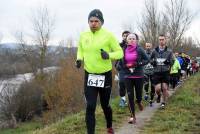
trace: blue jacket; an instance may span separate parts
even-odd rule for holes
[[[179,63],[181,67],[183,63],[184,62],[182,58],[179,56],[178,55],[177,59],[179,62]]]

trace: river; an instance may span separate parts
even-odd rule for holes
[[[2,92],[3,88],[7,88],[6,87],[10,88],[12,86],[15,88],[13,89],[17,89],[20,85],[21,84],[25,81],[29,81],[33,78],[33,74],[31,73],[26,73],[24,74],[18,74],[10,78],[5,79],[1,79],[0,82],[0,93]],[[44,68],[44,72],[49,72],[54,71],[58,69],[58,67],[54,66],[50,67],[48,67]]]

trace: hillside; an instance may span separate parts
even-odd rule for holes
[[[199,113],[200,109],[200,74],[196,74],[198,75],[193,76],[186,81],[175,94],[170,99],[168,104],[165,110],[158,110],[151,121],[150,121],[142,131],[142,133],[154,133],[152,134],[161,133],[175,133],[173,132],[182,133],[196,133],[200,132],[200,124],[199,120],[200,118]],[[47,126],[42,129],[30,132],[30,134],[85,134],[84,111],[67,117],[60,121],[54,124]],[[118,101],[119,100],[115,99],[112,101],[112,105],[114,113],[114,123],[115,129],[119,129],[123,125],[121,123],[128,118],[129,113],[128,109],[120,109],[118,106]],[[105,131],[105,122],[103,119],[102,111],[98,108],[96,113],[97,121],[97,126],[96,130],[97,134],[103,134]]]

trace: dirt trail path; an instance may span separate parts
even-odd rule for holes
[[[157,110],[159,107],[160,109],[160,103],[153,102],[153,107],[148,106],[144,108],[145,109],[141,112],[137,112],[136,115],[136,124],[132,125],[134,124],[128,124],[128,118],[127,116],[127,121],[124,122],[123,126],[119,129],[118,130],[115,134],[139,134],[141,130],[141,127],[142,129],[151,118]],[[171,96],[175,91],[170,90],[169,92],[169,96]]]

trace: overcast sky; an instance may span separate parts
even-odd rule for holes
[[[31,27],[30,18],[33,10],[45,5],[49,9],[50,13],[55,15],[56,22],[55,25],[55,29],[53,33],[52,39],[54,43],[64,39],[65,40],[71,37],[77,39],[80,32],[88,28],[87,18],[89,13],[92,9],[96,8],[100,9],[103,13],[105,22],[104,27],[108,29],[114,33],[119,40],[121,40],[120,36],[123,29],[123,25],[129,24],[133,25],[136,32],[137,32],[137,22],[141,15],[141,13],[144,8],[144,0],[1,0],[0,9],[0,33],[3,37],[2,41],[3,43],[8,42],[15,42],[15,38],[11,36],[18,30],[22,30],[28,33],[31,31]],[[200,15],[198,14],[194,19],[189,30],[186,35],[192,35],[196,38],[200,38]],[[200,11],[200,0],[186,0],[188,8],[193,12]],[[160,9],[164,8],[162,7],[163,3],[167,0],[159,0],[158,4]]]

